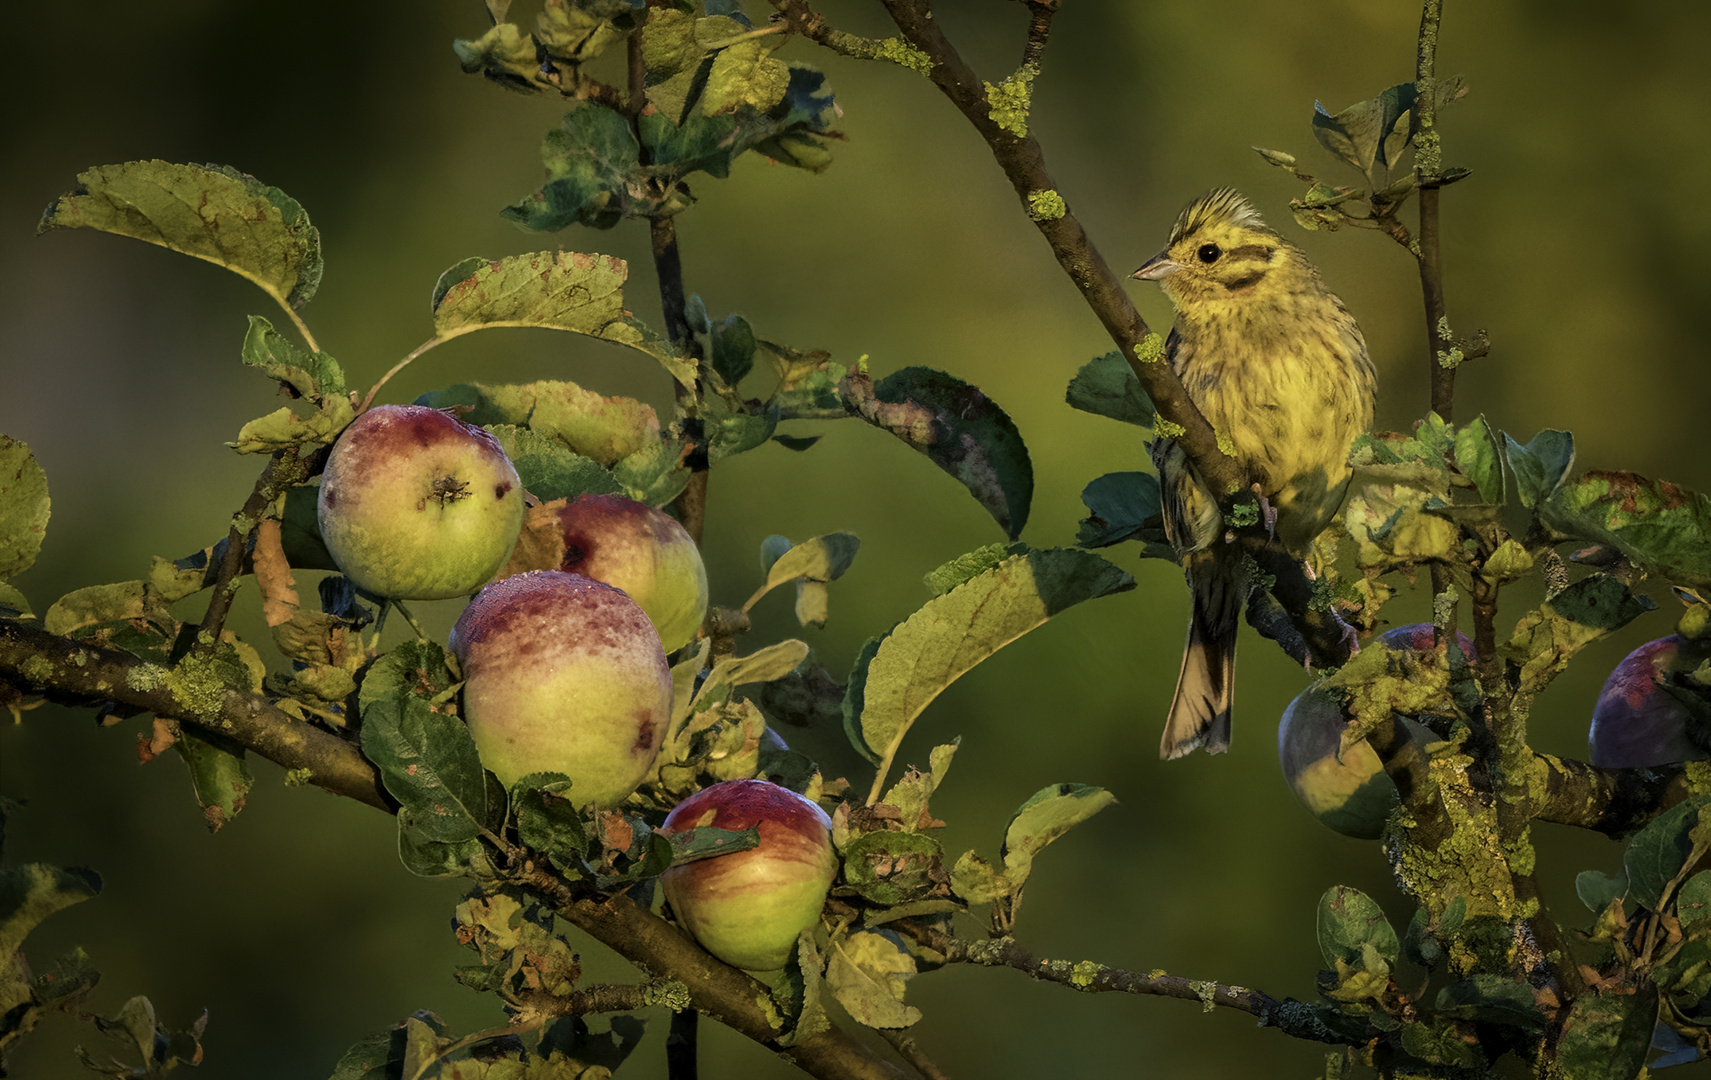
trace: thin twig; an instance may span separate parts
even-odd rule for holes
[[[930,61],[930,78],[978,131],[1014,188],[1023,207],[1135,373],[1163,419],[1183,430],[1174,436],[1209,489],[1226,497],[1246,490],[1248,483],[1232,459],[1218,451],[1218,437],[1163,357],[1162,340],[1153,333],[1069,207],[1046,168],[1043,150],[1032,135],[1018,132],[1015,118],[995,111],[984,83],[945,37],[926,0],[882,0],[906,41]],[[774,0],[782,10],[807,8],[794,0]]]
[[[878,1029],[880,1035],[897,1051],[900,1056],[926,1080],[949,1080],[948,1076],[918,1045],[906,1031],[893,1029]]]
[[[206,655],[216,648],[239,583],[249,539],[272,504],[289,489],[307,480],[311,473],[309,462],[313,455],[304,456],[300,447],[294,445],[274,452],[242,508],[233,516],[226,548],[217,572],[208,607],[199,626],[193,649]]]

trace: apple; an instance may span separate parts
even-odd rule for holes
[[[376,596],[394,599],[442,599],[472,594],[506,562],[517,539],[524,514],[523,492],[515,469],[494,437],[446,412],[416,405],[382,405],[364,412],[343,431],[328,457],[317,499],[317,515],[323,541],[337,566],[357,587]]]
[[[757,826],[760,839],[758,847],[672,865],[662,876],[663,889],[677,919],[709,953],[730,965],[752,971],[775,971],[788,961],[800,933],[817,921],[838,867],[829,817],[814,801],[761,778],[720,782],[692,795],[673,809],[660,830],[670,836],[706,826],[737,831]]]
[[[1591,763],[1605,768],[1648,767],[1711,758],[1711,754],[1690,734],[1699,731],[1699,723],[1687,706],[1665,689],[1671,670],[1681,665],[1691,669],[1695,664],[1680,661],[1683,646],[1696,654],[1703,649],[1675,634],[1640,645],[1615,667],[1603,687],[1594,708],[1589,735]]]
[[[549,529],[550,543],[518,547],[504,573],[549,567],[577,573],[622,589],[641,606],[658,629],[665,651],[672,653],[696,638],[705,618],[709,600],[708,581],[699,549],[684,527],[671,516],[643,502],[612,494],[583,494],[558,509],[555,520],[537,525],[531,516],[530,530]]]
[[[575,574],[549,570],[522,573],[489,585],[470,602],[451,632],[449,646],[463,669],[463,715],[484,765],[508,787],[530,772],[561,772],[573,781],[567,797],[576,806],[613,806],[628,796],[651,770],[670,718],[673,692],[669,668],[656,631],[641,609],[620,590]]]
[[[1375,839],[1381,836],[1387,819],[1400,800],[1394,783],[1384,771],[1379,755],[1363,740],[1337,752],[1349,719],[1339,695],[1315,683],[1287,705],[1278,730],[1278,754],[1286,779],[1300,801],[1326,826],[1342,834],[1362,839]],[[1393,628],[1380,636],[1379,643],[1391,650],[1431,651],[1434,644],[1433,624],[1423,623]],[[1472,641],[1458,632],[1458,645],[1470,658],[1473,654]],[[1407,720],[1412,735],[1431,739],[1430,731]]]

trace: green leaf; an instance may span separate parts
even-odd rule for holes
[[[561,127],[548,132],[542,143],[541,154],[549,180],[539,191],[502,210],[500,216],[535,232],[554,232],[576,224],[603,229],[612,227],[626,216],[642,216],[656,209],[656,202],[645,197],[631,198],[647,189],[640,176],[640,145],[625,116],[605,106],[585,101],[564,116]]]
[[[669,840],[673,848],[672,866],[756,848],[761,843],[757,825],[745,829],[733,830],[703,826],[670,835]]]
[[[610,471],[599,463],[568,448],[558,439],[533,429],[501,424],[486,429],[497,438],[514,467],[524,488],[543,502],[573,498],[586,493],[604,494],[619,493],[622,489]]]
[[[1431,1064],[1469,1069],[1481,1069],[1485,1062],[1485,1058],[1471,1032],[1465,1033],[1450,1023],[1430,1024],[1423,1021],[1403,1025],[1401,1032],[1402,1047],[1409,1055]]]
[[[1364,173],[1372,183],[1382,187],[1417,133],[1417,118],[1412,114],[1418,97],[1416,83],[1403,83],[1389,88],[1377,97],[1356,103],[1333,116],[1317,101],[1312,122],[1315,135],[1326,149]],[[1462,77],[1456,76],[1436,81],[1433,94],[1435,109],[1442,109],[1464,93]]]
[[[923,898],[933,887],[933,874],[939,863],[941,848],[937,840],[927,833],[882,830],[863,834],[850,840],[844,850],[844,877],[849,886],[871,903],[889,907]]]
[[[721,398],[710,396],[704,404],[702,417],[708,442],[708,457],[711,465],[762,445],[772,438],[779,419],[779,411],[776,405],[769,406],[757,414],[729,407]]]
[[[332,443],[342,431],[355,417],[354,408],[345,394],[324,396],[319,410],[302,417],[289,407],[284,407],[243,425],[236,440],[226,444],[241,453],[271,453],[294,446],[307,448]]]
[[[1006,413],[975,387],[946,373],[924,367],[907,367],[875,384],[864,375],[848,375],[841,384],[843,396],[856,413],[873,425],[889,431],[961,482],[1014,540],[1027,522],[1034,483],[1031,461],[1019,431]]]
[[[1644,1074],[1653,1029],[1658,1020],[1658,991],[1648,983],[1631,994],[1583,994],[1573,1002],[1556,1045],[1556,1058],[1551,1074],[1564,1080],[1630,1080]]]
[[[1655,912],[1661,910],[1670,885],[1683,871],[1697,847],[1701,813],[1711,806],[1711,796],[1701,795],[1688,798],[1655,818],[1630,840],[1624,856],[1624,866],[1628,880],[1628,896],[1637,904]]]
[[[362,751],[379,769],[388,792],[410,813],[410,822],[423,839],[449,843],[473,839],[485,829],[489,811],[487,782],[473,741],[461,720],[429,702],[453,685],[442,647],[430,641],[412,640],[401,644],[373,664],[361,687]]]
[[[1632,593],[1621,579],[1605,574],[1592,574],[1568,586],[1519,621],[1510,640],[1499,647],[1505,657],[1522,662],[1521,675],[1524,686],[1536,693],[1568,665],[1569,658],[1585,646],[1628,624],[1640,615],[1655,609],[1655,603],[1644,595]]]
[[[1531,1031],[1539,1031],[1545,1026],[1533,990],[1524,982],[1492,974],[1479,974],[1443,988],[1436,1000],[1436,1008],[1441,1012],[1462,1019],[1498,1023]]]
[[[727,699],[731,688],[749,683],[768,682],[788,676],[808,657],[809,649],[806,643],[795,639],[788,639],[762,648],[743,656],[726,657],[716,662],[701,683],[691,703],[691,711],[704,709]]]
[[[1032,795],[1016,812],[1009,823],[1001,850],[1006,875],[1012,889],[1019,888],[1031,874],[1032,861],[1045,847],[1069,830],[1115,802],[1115,796],[1105,789],[1088,785],[1063,783],[1049,786]]]
[[[1550,497],[1557,489],[1573,466],[1575,454],[1572,433],[1546,428],[1523,447],[1505,432],[1504,436],[1510,468],[1515,474],[1518,495],[1525,507],[1534,508]]]
[[[994,652],[1073,604],[1133,588],[1135,579],[1100,557],[1075,549],[1025,550],[928,603],[882,639],[861,681],[860,746],[889,762],[920,712],[951,683]],[[852,676],[851,691],[859,684]]]
[[[182,730],[173,746],[188,764],[196,798],[210,832],[216,832],[243,809],[253,781],[246,764],[241,746],[212,735],[204,736],[189,730]]]
[[[341,1056],[327,1080],[391,1080],[402,1075],[403,1060],[401,1044],[395,1049],[391,1031],[367,1037],[352,1046]]]
[[[1613,547],[1646,572],[1687,586],[1711,586],[1711,499],[1668,482],[1652,480],[1627,472],[1592,471],[1561,485],[1538,506],[1541,519],[1557,532]]]
[[[955,557],[925,574],[922,581],[935,596],[942,596],[980,574],[993,569],[1014,553],[1015,545],[1000,543],[993,543]]]
[[[656,507],[671,501],[687,487],[692,472],[684,463],[684,448],[680,443],[661,439],[617,461],[612,468],[613,476],[626,496]]]
[[[9,961],[29,933],[43,920],[59,910],[97,895],[102,889],[102,880],[94,871],[81,867],[63,868],[44,863],[30,863],[0,869],[0,956]]]
[[[855,1021],[871,1028],[897,1029],[909,1027],[921,1018],[921,1010],[903,1003],[907,981],[917,973],[916,962],[894,932],[863,930],[845,937],[834,938],[830,944],[826,981],[834,996]]]
[[[848,570],[860,548],[860,539],[848,532],[836,532],[811,538],[790,546],[771,558],[767,566],[767,580],[745,606],[745,610],[770,590],[793,580],[803,579],[819,582],[834,581]],[[777,547],[776,540],[788,540],[769,537],[768,542],[772,547],[763,546],[762,557],[764,563],[773,549]]]
[[[317,503],[318,485],[305,484],[293,487],[286,492],[281,513],[281,542],[287,561],[292,568],[335,571],[339,569],[326,547],[319,527]],[[175,564],[181,571],[206,568],[210,563],[205,559],[202,567],[194,568],[181,565],[184,559]],[[213,580],[205,572],[203,581],[193,592],[213,584]]]
[[[636,348],[657,360],[678,380],[689,386],[694,378],[694,364],[676,356],[665,341],[625,309],[622,287],[629,273],[626,261],[612,256],[555,251],[512,256],[496,261],[469,258],[444,271],[435,287],[432,302],[436,337],[446,340],[475,330],[500,327],[530,327],[569,331]],[[590,105],[572,116],[591,110],[610,112]],[[618,117],[626,134],[629,127]]]
[[[1323,895],[1318,905],[1317,934],[1321,953],[1327,967],[1334,968],[1339,960],[1352,965],[1362,959],[1364,946],[1371,944],[1388,964],[1394,966],[1400,954],[1399,939],[1378,904],[1359,890],[1345,886],[1334,886]]]
[[[534,78],[541,68],[533,38],[514,23],[499,21],[480,38],[472,40],[461,39],[453,41],[453,49],[464,72],[470,74],[480,73],[489,79],[514,90],[527,91],[537,89]]]
[[[478,839],[445,842],[429,839],[423,830],[413,826],[413,816],[407,811],[401,811],[398,839],[399,860],[409,872],[417,876],[430,878],[464,876],[473,876],[472,866],[483,853],[482,841]]]
[[[1082,490],[1081,499],[1091,515],[1080,523],[1076,541],[1079,546],[1091,548],[1107,547],[1132,538],[1143,543],[1143,554],[1174,559],[1175,554],[1163,537],[1160,488],[1157,476],[1146,472],[1120,472],[1107,474],[1092,481]]]
[[[862,716],[865,709],[865,693],[867,673],[880,647],[887,639],[887,635],[877,635],[864,642],[853,662],[842,704],[843,727],[848,740],[861,756],[871,763],[878,764],[881,756],[868,743],[864,735]]]
[[[798,1045],[829,1029],[831,1025],[824,1003],[826,988],[823,972],[825,964],[816,948],[813,930],[809,929],[799,934],[798,945],[773,988],[773,1002],[787,1022],[788,1030],[778,1038],[779,1046],[786,1047]]]
[[[1012,894],[1015,890],[1007,876],[975,851],[969,851],[959,858],[951,870],[950,877],[953,892],[971,905],[990,903],[1001,897]]]
[[[1613,901],[1622,897],[1627,891],[1626,878],[1616,877],[1594,870],[1589,870],[1579,873],[1575,880],[1576,895],[1594,916],[1599,914]]]
[[[752,369],[758,342],[750,324],[740,315],[733,314],[712,328],[712,362],[714,369],[727,385],[734,388]]]
[[[572,782],[560,773],[537,773],[524,777],[511,788],[516,808],[518,835],[524,844],[544,854],[562,872],[579,876],[587,871],[585,860],[589,852],[590,843],[581,812],[565,797]]]
[[[1676,896],[1676,914],[1684,929],[1711,918],[1711,871],[1701,871],[1692,875],[1682,886]]]
[[[0,434],[0,581],[10,579],[33,565],[42,545],[51,509],[46,475],[25,443]]]
[[[1481,416],[1478,420],[1463,426],[1456,431],[1455,441],[1457,469],[1465,476],[1473,481],[1482,501],[1487,504],[1502,505],[1506,497],[1506,486],[1501,453],[1493,430],[1485,417]]]
[[[154,160],[95,167],[78,175],[79,186],[45,210],[37,233],[59,228],[90,228],[135,238],[218,264],[256,283],[286,307],[295,309],[312,298],[323,270],[319,235],[300,204],[283,192],[229,167],[175,164]]]
[[[324,395],[345,393],[346,385],[342,369],[335,359],[326,353],[311,353],[301,349],[275,330],[268,319],[251,315],[241,354],[245,363],[256,368],[288,389],[292,394],[318,401]]]
[[[1112,351],[1090,361],[1079,370],[1069,383],[1065,401],[1073,408],[1151,429],[1156,415],[1154,407],[1127,361],[1120,352]]]
[[[758,111],[768,111],[782,100],[789,86],[790,71],[787,65],[772,55],[781,43],[777,39],[751,38],[722,49],[716,54],[700,99],[700,108],[703,115],[709,116],[747,106]]]

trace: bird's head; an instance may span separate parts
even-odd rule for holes
[[[1132,277],[1158,282],[1179,309],[1199,304],[1264,299],[1286,291],[1292,274],[1288,273],[1295,249],[1264,223],[1256,209],[1234,189],[1224,188],[1211,191],[1184,208],[1172,229],[1165,248],[1135,271]]]

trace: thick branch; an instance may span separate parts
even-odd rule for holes
[[[127,653],[79,643],[18,622],[0,619],[0,675],[21,688],[59,700],[116,701],[229,739],[290,770],[308,770],[307,782],[390,813],[397,807],[380,784],[377,772],[352,743],[290,716],[259,696],[223,688],[211,705],[174,670]]]
[[[1534,768],[1543,773],[1543,799],[1534,801],[1533,812],[1538,820],[1588,829],[1616,839],[1624,838],[1691,793],[1689,780],[1682,765],[1673,765],[1650,769],[1633,768],[1617,769],[1601,768],[1576,760],[1538,754]]]
[[[762,1003],[771,1000],[767,989],[748,975],[709,956],[684,933],[621,894],[601,900],[578,896],[544,872],[538,871],[526,882],[551,900],[558,915],[596,937],[647,972],[682,981],[688,986],[693,1007],[716,1017],[723,1024],[788,1059],[812,1075],[830,1080],[900,1080],[907,1074],[872,1053],[840,1027],[832,1027],[794,1047],[782,1048],[775,1041],[781,1033],[773,1025],[773,1018]]]

